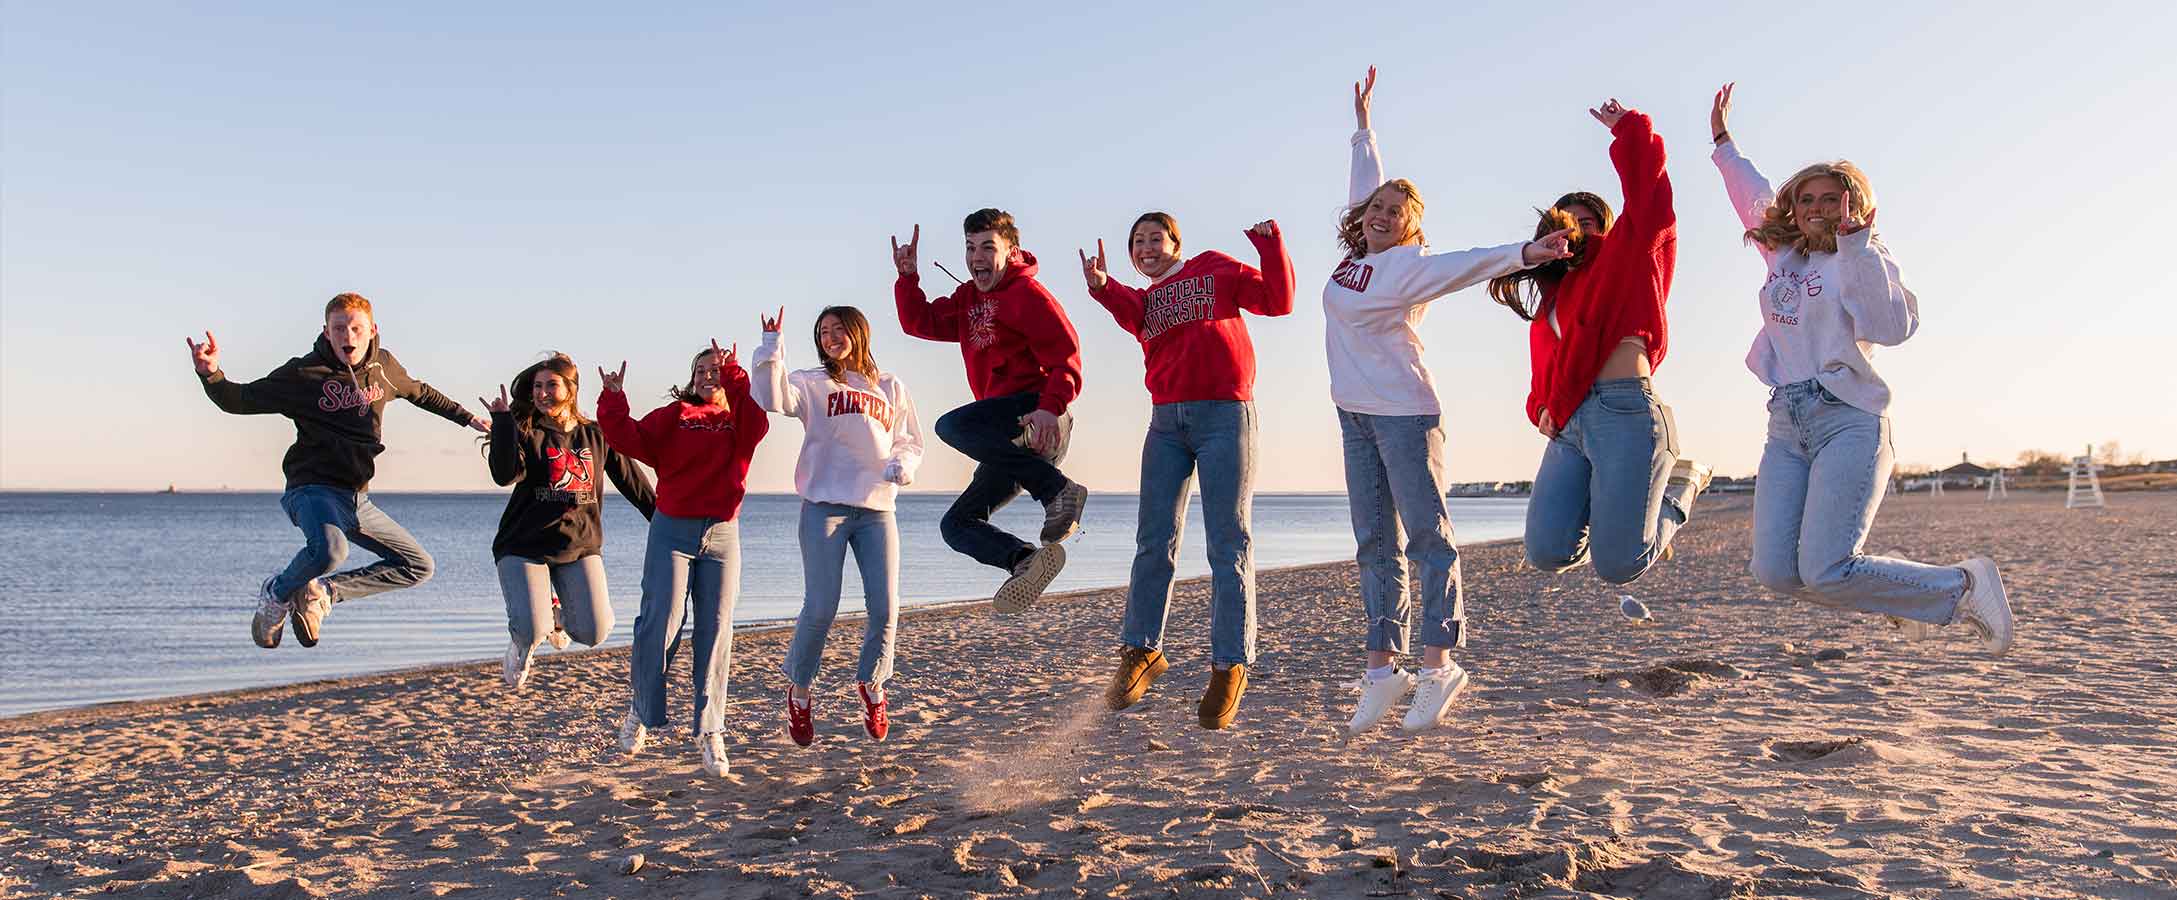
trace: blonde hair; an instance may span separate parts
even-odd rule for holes
[[[1404,206],[1410,234],[1401,237],[1399,243],[1406,243],[1408,237],[1417,242],[1425,241],[1420,225],[1425,205],[1416,187],[1408,180],[1400,178],[1389,180],[1380,185],[1361,201],[1346,208],[1341,216],[1338,229],[1338,239],[1350,259],[1365,256],[1368,252],[1361,221],[1368,207],[1386,190],[1400,190],[1405,196]]]
[[[1809,237],[1794,219],[1796,195],[1806,182],[1817,177],[1833,177],[1844,186],[1852,211],[1863,220],[1876,209],[1876,197],[1864,172],[1847,160],[1835,160],[1807,166],[1786,180],[1776,192],[1759,225],[1744,232],[1744,239],[1773,251],[1787,245],[1803,253],[1834,252],[1836,248],[1834,232]]]

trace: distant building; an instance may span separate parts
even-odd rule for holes
[[[1930,476],[1932,478],[1940,478],[1946,487],[1952,486],[1969,487],[1983,487],[1996,470],[1972,463],[1966,454],[1961,451],[1961,461]]]

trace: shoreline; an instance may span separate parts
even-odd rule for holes
[[[0,716],[0,722],[22,722],[39,718],[60,719],[78,715],[96,715],[141,712],[191,706],[221,700],[247,699],[252,695],[316,687],[339,687],[354,682],[377,681],[458,671],[499,662],[496,658],[484,657],[428,663],[271,685],[260,685],[145,698],[113,700]],[[990,605],[988,596],[931,600],[901,606],[900,615],[901,628],[914,616],[971,610]],[[792,630],[794,617],[777,617],[735,624],[735,639]],[[1064,602],[1126,589],[1126,583],[1082,588],[1044,595],[1038,603]],[[538,656],[540,661],[627,653],[627,644],[555,651]],[[1257,578],[1347,564],[1351,561],[1330,560],[1257,569]],[[840,611],[833,628],[867,619],[865,611]],[[1503,538],[1460,546],[1463,551],[1520,542],[1521,538]],[[1208,584],[1209,575],[1174,580],[1174,591]]]

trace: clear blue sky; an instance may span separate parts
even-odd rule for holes
[[[252,377],[307,349],[327,296],[357,290],[377,302],[386,343],[420,376],[471,405],[548,347],[586,364],[585,408],[594,408],[594,365],[629,360],[631,388],[656,397],[708,336],[754,346],[758,311],[787,306],[791,353],[808,363],[807,321],[823,304],[856,303],[873,314],[878,359],[914,387],[926,422],[969,397],[955,348],[902,337],[891,309],[887,235],[925,226],[925,259],[954,264],[960,216],[984,204],[1010,208],[1084,339],[1087,383],[1070,471],[1096,489],[1132,490],[1147,407],[1139,349],[1085,294],[1074,253],[1154,207],[1178,216],[1190,249],[1249,253],[1240,229],[1266,216],[1284,223],[1301,282],[1296,315],[1251,323],[1262,365],[1263,490],[1342,487],[1323,357],[1319,291],[1336,256],[1330,228],[1345,191],[1352,80],[1379,65],[1376,123],[1391,174],[1416,180],[1428,201],[1427,234],[1444,249],[1524,238],[1535,207],[1575,187],[1619,197],[1602,130],[1583,111],[1611,95],[1653,114],[1670,147],[1681,227],[1671,353],[1657,380],[1690,452],[1733,474],[1751,472],[1762,444],[1764,390],[1743,367],[1762,265],[1741,243],[1706,148],[1708,98],[1722,80],[1740,82],[1733,132],[1772,177],[1819,158],[1848,156],[1870,173],[1881,201],[1880,229],[1921,301],[1921,334],[1876,360],[1896,391],[1895,444],[1903,461],[2010,460],[2023,448],[2071,449],[2110,438],[2155,457],[2177,456],[2175,275],[2159,259],[2177,172],[2167,108],[2177,76],[2165,43],[2177,22],[2168,3],[1987,6],[1765,7],[1757,18],[1702,5],[1377,4],[1362,21],[1253,5],[1021,8],[887,4],[830,12],[485,5],[47,4],[7,6],[0,53],[0,487],[277,487],[285,421],[221,415],[197,390],[182,337],[213,329],[232,373]],[[1475,289],[1438,302],[1423,331],[1446,408],[1454,480],[1530,478],[1542,445],[1521,414],[1528,367],[1523,325]],[[379,490],[489,488],[472,436],[411,408],[390,413]],[[789,491],[799,428],[781,421],[758,458],[751,488]],[[968,467],[936,447],[920,488],[956,487]]]

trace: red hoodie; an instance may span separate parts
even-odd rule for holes
[[[1663,144],[1645,113],[1628,110],[1614,128],[1610,156],[1620,176],[1624,199],[1622,214],[1607,234],[1586,238],[1582,264],[1552,287],[1545,286],[1542,302],[1530,327],[1532,382],[1526,407],[1529,420],[1538,424],[1544,408],[1561,428],[1585,399],[1605,361],[1625,337],[1644,339],[1651,369],[1659,367],[1667,352],[1666,302],[1675,268],[1676,224]],[[1553,310],[1564,333],[1560,336],[1549,323]]]
[[[948,296],[930,303],[919,285],[919,275],[901,275],[895,283],[895,297],[902,328],[908,335],[929,340],[959,343],[971,390],[977,400],[1033,391],[1039,394],[1039,409],[1062,415],[1081,391],[1081,362],[1077,334],[1055,297],[1033,278],[1039,269],[1034,256],[1015,247],[1001,280],[987,295],[969,281]]]
[[[677,400],[655,410],[638,421],[631,419],[627,397],[623,391],[605,391],[598,403],[598,422],[611,449],[650,465],[657,473],[656,511],[673,517],[730,520],[736,517],[745,493],[745,482],[753,452],[769,428],[767,415],[751,396],[750,377],[739,365],[729,363],[722,371],[731,408],[691,404]]]
[[[1280,232],[1265,237],[1246,231],[1263,264],[1259,271],[1217,250],[1193,256],[1143,291],[1111,279],[1089,293],[1144,347],[1146,382],[1154,404],[1204,400],[1252,400],[1256,372],[1253,346],[1240,310],[1267,316],[1285,316],[1293,310],[1295,283]]]

